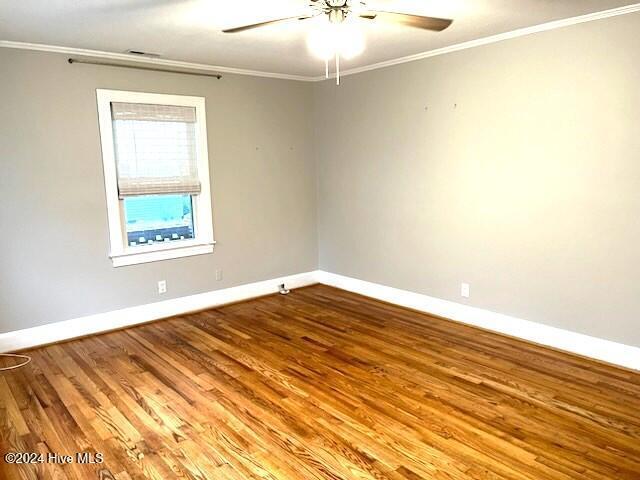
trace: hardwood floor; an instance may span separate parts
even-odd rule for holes
[[[32,364],[20,371],[0,374],[0,446],[4,451],[70,454],[86,451],[104,453],[104,464],[71,464],[5,465],[0,458],[0,478],[111,479],[241,479],[256,478],[279,479],[587,479],[640,479],[640,374],[572,356],[393,306],[325,286],[319,285],[296,290],[287,296],[272,296],[120,331],[34,350]]]

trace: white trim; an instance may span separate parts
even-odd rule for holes
[[[98,89],[96,93],[103,163],[110,243],[110,254],[114,267],[117,267],[181,257],[211,253],[214,243],[210,186],[209,159],[207,141],[206,112],[205,98],[190,96]],[[132,247],[125,242],[125,235],[123,230],[122,203],[118,196],[116,160],[114,148],[111,107],[112,102],[141,103],[195,107],[196,113],[196,135],[198,175],[201,183],[201,190],[199,195],[193,197],[194,208],[193,214],[195,239],[178,242],[162,243]]]
[[[205,245],[197,245],[185,247],[179,246],[180,247],[167,248],[160,250],[152,251],[148,251],[140,253],[130,253],[112,257],[112,262],[114,267],[119,267],[165,260],[212,253],[214,244],[207,244]]]
[[[420,53],[341,71],[341,77],[432,57],[537,33],[602,19],[633,13],[640,11],[640,2],[630,5],[549,22],[460,43]],[[149,58],[128,54],[76,48],[44,44],[0,40],[0,48],[7,48],[31,50],[124,61],[165,66],[179,68],[280,79],[311,82],[318,82],[327,80],[325,76],[308,76],[251,70],[156,58]],[[334,78],[336,74],[332,74],[329,78]]]
[[[468,41],[424,52],[345,70],[340,72],[341,77],[415,61],[498,42],[542,32],[579,24],[637,12],[640,11],[640,2],[630,5],[564,19],[557,20],[545,23]],[[313,81],[326,81],[326,75],[313,77]],[[328,77],[335,78],[335,72]]]
[[[319,271],[317,280],[321,283],[405,307],[508,335],[577,354],[640,371],[640,348],[626,345],[517,318],[466,305],[444,300],[413,292],[390,287],[341,275]]]
[[[279,284],[284,283],[287,287],[292,289],[316,283],[317,273],[312,271],[208,292],[109,312],[96,314],[41,326],[0,334],[0,352],[9,352],[38,346],[136,325],[160,319],[227,304],[277,292]]]
[[[562,19],[481,38],[415,54],[346,70],[340,72],[341,77],[402,64],[485,45],[542,32],[579,24],[632,13],[640,11],[640,2],[631,5],[574,17]],[[313,81],[326,81],[326,75],[313,77]],[[335,78],[335,72],[328,77]]]
[[[640,371],[640,348],[626,345],[525,320],[409,291],[386,286],[324,271],[317,270],[254,283],[98,314],[7,333],[0,334],[0,352],[9,352],[141,324],[151,321],[249,299],[277,292],[279,284],[285,283],[287,287],[293,289],[317,283],[321,283],[398,305],[500,333]]]
[[[222,73],[270,78],[299,81],[314,81],[314,77],[281,73],[269,72],[212,65],[182,61],[148,57],[142,57],[137,55],[111,52],[45,44],[0,40],[0,48],[7,48],[29,50],[63,54],[73,56],[82,56],[86,57],[121,61],[170,67],[181,69],[199,70],[209,72]]]

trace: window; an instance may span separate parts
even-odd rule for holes
[[[97,96],[110,236],[110,253],[114,266],[121,266],[212,252],[214,243],[212,225],[204,98],[107,90],[98,89]]]

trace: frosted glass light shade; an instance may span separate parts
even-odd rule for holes
[[[352,58],[362,53],[365,47],[365,43],[364,34],[355,22],[346,21],[342,23],[337,23],[323,22],[315,26],[309,33],[307,39],[307,45],[311,53],[320,59],[327,60],[339,55],[343,58],[348,59]]]

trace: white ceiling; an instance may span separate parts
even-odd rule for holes
[[[307,0],[21,0],[0,2],[0,40],[37,43],[121,53],[129,49],[159,53],[163,58],[204,64],[314,77],[324,73],[324,63],[311,56],[307,51],[305,33],[313,20],[276,25],[236,34],[222,34],[220,29],[308,12]],[[547,22],[629,5],[630,0],[367,0],[367,7],[455,19],[453,25],[440,34],[407,27],[387,25],[373,21],[361,21],[368,47],[361,56],[343,63],[343,69],[359,67],[431,50]]]

